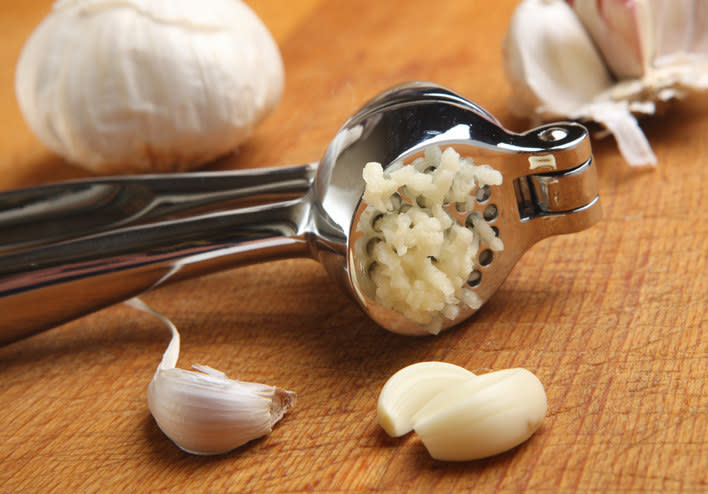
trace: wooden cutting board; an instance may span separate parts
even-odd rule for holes
[[[171,492],[405,490],[445,492],[575,492],[705,492],[708,488],[708,284],[706,277],[708,250],[708,100],[696,96],[672,106],[665,115],[642,122],[660,162],[658,169],[631,169],[624,164],[612,139],[593,141],[605,220],[586,232],[542,241],[526,254],[494,298],[473,319],[440,336],[414,339],[389,334],[367,319],[312,260],[292,260],[247,267],[163,288],[144,299],[171,318],[182,332],[181,367],[205,363],[238,378],[277,385],[298,392],[298,406],[266,437],[221,457],[196,457],[181,452],[158,430],[146,407],[144,392],[170,336],[157,320],[120,305],[0,349],[0,487],[3,492],[167,491]],[[255,0],[248,2],[269,25],[282,50],[288,78],[282,103],[234,158],[215,167],[243,168],[308,162],[318,159],[339,125],[368,98],[396,83],[416,79],[432,80],[452,88],[483,105],[513,130],[523,130],[527,123],[513,118],[508,107],[510,88],[503,74],[501,44],[515,1],[449,1],[303,0],[286,2]],[[532,369],[546,386],[550,408],[543,426],[531,440],[510,452],[486,460],[454,464],[432,461],[415,435],[390,440],[375,423],[375,404],[382,385],[398,368],[422,360],[445,360],[479,373],[516,366]],[[43,149],[20,117],[13,91],[14,66],[24,40],[49,9],[49,0],[27,0],[4,5],[0,23],[0,190],[87,175]]]

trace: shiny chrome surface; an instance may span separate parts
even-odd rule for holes
[[[134,225],[203,214],[302,196],[312,185],[318,163],[299,166],[238,171],[204,172],[133,176],[119,176],[59,183],[0,193],[0,253],[21,249]]]
[[[364,263],[355,249],[358,222],[365,206],[361,202],[364,186],[361,169],[369,161],[379,161],[386,168],[398,160],[409,160],[429,145],[453,146],[464,156],[470,156],[501,171],[505,182],[490,194],[499,211],[495,221],[506,247],[483,271],[481,283],[475,289],[486,301],[504,280],[524,251],[537,241],[550,235],[579,231],[600,220],[596,175],[586,130],[578,124],[556,124],[518,134],[507,131],[486,111],[446,88],[430,83],[416,82],[397,86],[370,101],[341,127],[318,165],[218,174],[207,173],[91,180],[0,193],[0,344],[14,341],[172,281],[251,263],[287,257],[312,257],[323,264],[332,278],[351,293],[368,315],[388,330],[411,334],[424,333],[423,329],[377,303],[363,273]],[[446,328],[471,315],[472,311],[464,312]]]

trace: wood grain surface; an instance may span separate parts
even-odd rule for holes
[[[706,492],[708,488],[708,284],[706,277],[708,250],[708,100],[697,95],[671,106],[666,114],[642,123],[660,161],[658,169],[630,169],[623,162],[612,139],[592,141],[599,170],[604,220],[589,231],[542,241],[524,256],[500,290],[473,319],[438,337],[408,338],[390,334],[376,326],[330,281],[321,266],[309,260],[283,261],[243,268],[166,287],[145,296],[146,301],[171,318],[182,332],[181,367],[203,362],[241,379],[277,385],[298,392],[299,403],[268,436],[220,457],[196,457],[181,452],[158,429],[148,411],[144,393],[170,336],[157,320],[121,304],[0,350],[0,492],[274,492],[367,490],[445,492]],[[515,131],[528,124],[512,117],[507,102],[511,90],[503,74],[501,44],[515,1],[439,1],[249,0],[271,29],[282,51],[288,77],[282,103],[234,157],[211,168],[240,168],[308,162],[319,158],[338,126],[367,99],[395,83],[416,79],[434,80],[479,102]],[[546,386],[550,410],[542,428],[526,444],[487,460],[452,464],[431,460],[415,435],[390,440],[375,423],[375,403],[384,381],[400,367],[422,360],[445,360],[479,373],[516,366],[532,369]],[[23,122],[13,94],[14,67],[23,42],[51,6],[48,0],[3,2],[0,31],[0,190],[87,175],[44,149]]]

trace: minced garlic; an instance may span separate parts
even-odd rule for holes
[[[380,163],[368,162],[363,171],[366,186],[363,199],[373,211],[368,211],[371,221],[364,227],[366,252],[371,262],[369,274],[375,286],[375,299],[384,306],[398,312],[435,334],[441,330],[444,319],[456,319],[462,304],[476,311],[483,301],[466,283],[476,266],[475,260],[481,241],[497,252],[503,249],[503,243],[479,213],[472,212],[475,206],[475,191],[483,187],[502,184],[502,174],[488,165],[475,165],[471,158],[463,158],[451,147],[443,151],[436,146],[426,149],[424,156],[415,160],[408,166],[398,163],[392,164],[390,172],[384,172]],[[461,215],[467,216],[468,220],[461,222],[456,218]]]

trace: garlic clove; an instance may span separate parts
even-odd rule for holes
[[[685,59],[688,54],[708,54],[708,3],[690,0],[569,0],[574,10],[598,47],[612,72],[619,80],[645,77],[654,67],[663,65],[677,57]]]
[[[708,23],[708,3],[689,0],[554,0],[522,0],[514,12],[505,41],[505,68],[513,90],[511,101],[513,111],[520,116],[530,118],[535,123],[562,118],[584,121],[595,121],[614,135],[621,153],[630,166],[656,165],[657,159],[634,116],[654,114],[657,103],[684,96],[690,93],[708,90]],[[610,66],[619,80],[614,80],[604,63]]]
[[[564,0],[523,0],[514,11],[504,43],[505,69],[514,89],[512,110],[520,116],[530,116],[537,122],[550,119],[566,117],[573,114],[586,103],[612,86],[613,80],[591,39],[573,11]]]
[[[188,453],[203,455],[211,455],[224,453],[271,432],[273,425],[281,419],[286,411],[294,405],[295,397],[294,393],[263,384],[245,382],[229,379],[222,373],[202,373],[175,368],[158,370],[149,385],[147,395],[148,407],[159,427],[175,444]]]
[[[649,1],[645,0],[572,0],[573,8],[594,41],[613,74],[620,79],[641,77],[647,72],[655,51],[655,41]]]
[[[467,461],[499,454],[524,442],[540,427],[547,412],[547,401],[543,386],[536,376],[527,370],[518,368],[498,371],[468,379],[454,385],[437,395],[413,416],[414,429],[433,458],[448,461]]]
[[[459,366],[443,362],[433,361],[412,364],[396,372],[385,384],[380,394],[377,407],[377,421],[390,437],[398,437],[408,433],[413,429],[412,417],[420,408],[437,395],[452,385],[469,379],[474,374]]]
[[[179,333],[172,322],[140,300],[136,298],[125,302],[130,306],[156,316],[171,329],[172,338],[148,387],[147,396],[148,407],[160,429],[179,447],[186,452],[201,455],[214,455],[228,452],[252,440],[270,433],[272,428],[295,403],[295,393],[272,386],[230,379],[222,372],[204,365],[192,366],[198,372],[175,368],[179,356],[180,338]]]

